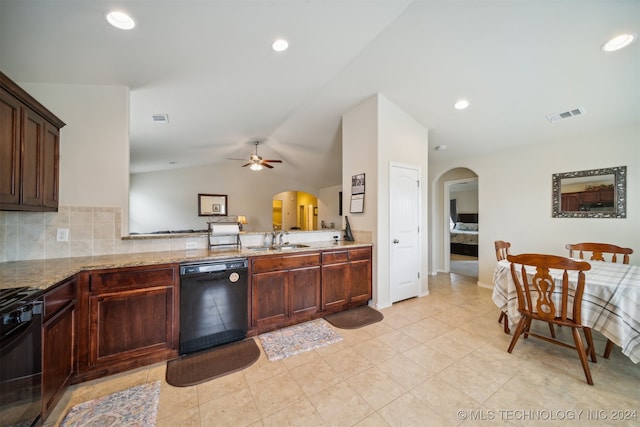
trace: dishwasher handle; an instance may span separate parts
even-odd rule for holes
[[[220,262],[211,262],[187,264],[182,264],[180,267],[180,272],[181,276],[205,273],[214,273],[229,270],[248,269],[248,261],[245,259],[234,259]]]

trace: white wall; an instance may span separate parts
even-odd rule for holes
[[[332,222],[338,230],[342,223],[342,218],[339,212],[339,194],[342,189],[342,185],[339,185],[330,187],[320,189],[318,197],[318,222],[320,225],[323,220],[327,228],[330,228]],[[346,214],[343,206],[343,215]]]
[[[272,196],[287,190],[293,190],[291,179],[274,169],[255,172],[239,167],[237,163],[230,162],[209,166],[204,166],[149,173],[132,174],[130,195],[131,213],[131,231],[148,232],[166,229],[170,223],[170,229],[204,229],[209,217],[198,217],[197,212],[197,193],[224,194],[228,196],[228,214],[233,215],[246,215],[248,223],[244,227],[246,231],[270,231],[272,227]],[[292,213],[294,217],[290,225],[286,213],[295,207],[295,197],[290,207],[285,199],[283,210],[283,220],[286,230],[295,224],[295,209]],[[294,189],[314,194],[318,190],[296,182]]]
[[[428,132],[426,128],[404,112],[379,93],[367,99],[344,115],[342,124],[343,136],[343,205],[353,230],[373,230],[373,303],[378,307],[390,306],[389,235],[389,168],[391,163],[401,163],[413,165],[421,169],[423,175],[422,182],[426,182],[428,158]],[[364,214],[348,214],[351,194],[351,176],[365,172],[365,189]],[[423,208],[422,225],[423,288],[421,292],[428,293],[426,277],[428,262],[428,241],[426,207],[428,200],[427,186],[421,186]]]
[[[119,208],[122,213],[122,234],[129,234],[129,202],[133,203],[131,223],[137,232],[171,229],[198,229],[207,227],[203,217],[197,217],[197,192],[228,194],[230,214],[245,214],[249,222],[245,228],[249,231],[271,230],[271,196],[282,191],[297,190],[318,194],[319,189],[286,176],[283,168],[254,173],[233,162],[166,172],[129,175],[129,89],[122,86],[63,85],[19,83],[22,87],[66,123],[61,132],[60,167],[60,206],[105,207]],[[130,178],[133,197],[129,198]],[[157,200],[151,199],[150,194],[160,196]]]
[[[456,203],[457,213],[477,213],[479,204],[478,199],[478,193],[477,189],[475,190],[456,191],[452,190],[450,193],[450,199],[455,199]]]
[[[494,240],[506,240],[512,243],[512,253],[536,252],[569,255],[564,247],[566,243],[585,241],[607,242],[635,249],[630,262],[640,264],[640,142],[640,129],[637,125],[600,134],[585,135],[577,141],[559,141],[548,145],[516,148],[479,157],[471,157],[453,162],[430,163],[429,178],[430,186],[434,191],[431,196],[433,221],[432,230],[442,230],[435,233],[431,241],[431,249],[437,251],[442,245],[444,229],[441,200],[443,190],[442,175],[452,168],[467,167],[479,176],[479,219],[481,232],[479,238],[479,283],[491,286],[495,261]],[[551,180],[554,173],[603,168],[627,165],[627,219],[567,218],[552,218]],[[432,273],[443,269],[443,259],[435,257],[430,267]]]
[[[101,86],[21,83],[20,86],[65,122],[66,126],[61,129],[60,160],[60,205],[75,206],[120,207],[125,215],[128,209],[129,153],[128,127],[129,123],[129,92],[126,86]]]

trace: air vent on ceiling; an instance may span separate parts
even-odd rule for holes
[[[570,118],[582,115],[585,113],[584,108],[579,107],[571,110],[559,113],[549,115],[545,116],[550,123],[554,123],[561,120]]]
[[[153,122],[156,123],[169,123],[168,115],[166,114],[153,114],[152,117]]]

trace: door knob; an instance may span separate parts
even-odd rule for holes
[[[394,239],[393,242],[394,244],[398,244],[399,242],[399,240],[398,239]]]

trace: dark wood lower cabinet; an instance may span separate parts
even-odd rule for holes
[[[84,290],[80,294],[80,321],[78,373],[76,381],[84,381],[169,359],[177,356],[179,323],[178,306],[179,290],[178,265],[165,265],[103,270],[86,273]]]
[[[256,257],[251,260],[252,275],[251,294],[251,324],[254,334],[295,323],[312,318],[319,312],[320,302],[320,253],[304,253],[287,256]]]
[[[347,249],[347,248],[316,253],[304,253],[293,255],[277,255],[251,258],[252,277],[251,296],[251,330],[249,334],[253,335],[320,317],[328,313],[366,304],[372,295],[371,258],[371,247]]]
[[[75,277],[55,286],[45,293],[44,298],[43,346],[42,369],[42,419],[46,418],[59,400],[70,382],[75,371],[76,303],[77,282]]]
[[[322,257],[322,310],[331,312],[338,311],[365,304],[372,296],[372,273],[371,258],[372,254],[370,246],[365,248],[343,249],[323,252]]]

